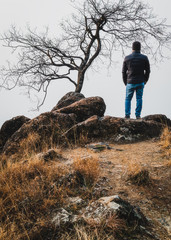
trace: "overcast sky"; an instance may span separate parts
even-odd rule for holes
[[[32,28],[36,27],[38,31],[42,31],[45,26],[49,26],[51,32],[54,36],[59,34],[57,27],[60,21],[72,12],[71,0],[0,0],[0,34],[7,32],[11,25],[14,24],[25,32],[26,25],[29,24]],[[99,70],[95,72],[90,71],[84,84],[82,92],[86,97],[95,96],[99,96],[103,97],[107,107],[105,114],[118,117],[124,117],[124,109],[125,87],[122,81],[122,77],[121,73],[123,58],[119,52],[113,53],[115,62],[107,72],[106,66],[100,66]],[[39,112],[30,110],[34,108],[36,103],[32,101],[22,94],[22,89],[15,89],[10,91],[0,90],[0,127],[7,120],[19,115],[24,115],[30,118],[37,116],[43,112],[50,111],[56,104],[63,95],[70,91],[74,90],[73,86],[62,81],[58,81],[50,87],[46,101],[44,105]],[[171,65],[171,58],[161,63],[151,65],[151,75],[149,81],[144,90],[144,99],[142,117],[151,114],[164,114],[171,119],[171,79],[170,75]],[[167,18],[167,23],[171,26],[171,16],[170,12],[171,6],[171,0],[148,0],[148,2],[153,8],[155,13],[161,18]],[[6,48],[2,46],[2,42],[0,42],[0,66],[4,65],[6,61],[12,57],[10,51]],[[132,103],[132,117],[135,117],[134,113],[135,103],[135,98]],[[126,55],[131,53],[131,42],[130,44],[130,49],[126,49]],[[149,57],[150,62],[152,62],[151,55]],[[171,52],[167,52],[171,57]]]

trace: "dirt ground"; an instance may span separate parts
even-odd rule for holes
[[[100,169],[100,177],[105,177],[109,180],[106,183],[107,195],[118,195],[125,200],[129,201],[133,205],[139,206],[141,210],[147,218],[151,219],[151,221],[156,238],[163,240],[167,240],[171,239],[171,159],[165,157],[161,150],[161,147],[158,141],[153,141],[151,140],[142,142],[129,144],[121,144],[117,145],[113,144],[109,144],[111,149],[105,149],[102,151],[94,151],[93,149],[89,149],[85,147],[72,149],[73,150],[65,150],[63,154],[69,159],[70,163],[77,157],[84,158],[88,156],[92,156],[99,159]],[[147,170],[149,174],[149,178],[147,184],[143,185],[134,184],[128,180],[129,176],[142,170]]]

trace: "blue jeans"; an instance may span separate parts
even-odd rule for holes
[[[136,92],[136,106],[135,113],[136,117],[140,117],[141,116],[142,104],[142,100],[144,85],[144,83],[139,83],[141,84],[127,84],[126,86],[126,90],[125,107],[125,116],[128,116],[129,117],[131,113],[131,101],[135,90]]]

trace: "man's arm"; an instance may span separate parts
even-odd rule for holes
[[[145,84],[146,84],[149,78],[150,72],[150,64],[147,56],[146,60],[145,69]]]
[[[125,61],[124,59],[122,70],[122,76],[124,84],[127,85],[127,69],[128,71],[127,66]]]

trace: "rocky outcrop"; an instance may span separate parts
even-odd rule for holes
[[[60,140],[63,132],[64,132],[73,126],[79,121],[85,120],[89,117],[94,114],[101,116],[103,116],[106,107],[104,102],[102,98],[98,97],[90,98],[86,98],[81,94],[76,94],[70,93],[59,101],[57,108],[63,106],[72,102],[77,101],[68,106],[60,109],[45,113],[31,120],[23,117],[20,117],[20,125],[19,122],[19,118],[14,118],[15,120],[5,123],[2,129],[6,134],[11,128],[11,132],[5,135],[9,136],[5,138],[1,145],[5,154],[12,154],[16,152],[20,147],[21,143],[27,138],[29,134],[37,134],[36,139],[39,139],[36,144],[40,146],[41,142],[45,142],[45,139],[51,139],[48,144],[52,143],[60,144]],[[22,127],[22,124],[29,120],[30,121]],[[78,101],[81,97],[82,99]],[[15,127],[14,129],[13,124]]]
[[[144,117],[143,120],[150,121],[152,121],[160,123],[165,125],[169,127],[171,127],[171,120],[164,115],[162,114],[155,114],[153,115],[149,115]]]
[[[163,129],[166,125],[171,127],[171,120],[164,115],[150,115],[138,120],[119,118],[104,115],[106,107],[104,100],[100,97],[93,97],[85,98],[83,94],[70,92],[64,96],[52,110],[51,112],[47,112],[29,121],[30,120],[22,116],[6,122],[3,126],[0,133],[0,141],[1,150],[3,147],[3,153],[8,154],[16,153],[20,148],[21,144],[28,136],[32,134],[36,135],[36,143],[37,149],[41,151],[41,146],[46,143],[47,143],[50,148],[52,144],[66,145],[71,142],[79,142],[80,137],[85,136],[87,143],[95,140],[111,142],[132,142],[141,140],[145,140],[150,138],[159,137]]]
[[[84,135],[88,138],[86,139],[93,141],[93,139],[96,140],[102,140],[116,142],[131,142],[139,140],[144,140],[155,137],[158,137],[163,129],[163,124],[157,122],[151,121],[147,121],[143,119],[138,120],[118,118],[109,116],[99,117],[95,115],[84,121],[75,125],[64,134],[67,138],[72,140],[75,135],[79,138],[83,135]]]
[[[62,132],[65,131],[75,124],[76,118],[77,117],[73,114],[65,114],[54,112],[47,112],[31,120],[22,126],[19,130],[15,132],[12,136],[6,143],[3,149],[3,151],[6,155],[10,155],[16,153],[20,148],[21,143],[25,140],[27,141],[28,136],[31,135],[35,136],[34,139],[35,139],[34,144],[36,144],[37,148],[37,149],[41,151],[42,146],[45,144],[49,145],[49,146],[53,143],[60,144],[60,140]]]
[[[24,116],[19,116],[15,117],[5,122],[2,126],[0,130],[0,151],[1,151],[3,147],[9,138],[19,129],[22,125],[30,120],[30,119]]]
[[[118,195],[110,196],[100,198],[96,201],[92,202],[84,208],[80,209],[79,214],[75,214],[61,207],[57,212],[53,214],[51,222],[56,226],[54,227],[60,227],[70,225],[75,223],[84,222],[84,224],[91,225],[100,226],[103,222],[103,227],[110,225],[112,218],[116,220],[115,221],[119,219],[123,221],[127,226],[139,231],[146,231],[146,227],[149,223],[147,219],[138,207],[132,205],[128,202],[122,199]],[[84,201],[80,198],[76,198],[75,205],[79,205],[79,209],[81,205],[85,205]],[[70,201],[70,199],[67,200]]]
[[[49,145],[53,143],[58,144],[64,144],[60,141],[66,142],[66,139],[62,139],[63,133],[65,132],[77,123],[86,119],[95,114],[99,116],[103,116],[105,111],[106,106],[103,99],[99,97],[86,98],[81,94],[69,94],[59,101],[58,107],[61,106],[75,97],[75,100],[79,98],[84,98],[80,100],[73,103],[68,106],[49,112],[43,114],[31,120],[26,124],[15,132],[11,137],[6,143],[3,148],[3,152],[8,155],[9,154],[13,154],[20,148],[21,144],[28,136],[32,134],[37,135],[36,137],[37,141],[36,146],[37,144],[39,150],[41,149],[41,145],[47,142]]]
[[[66,107],[61,108],[56,112],[68,114],[73,113],[77,116],[77,121],[80,122],[85,120],[94,115],[96,115],[100,117],[104,116],[104,113],[106,109],[106,106],[103,99],[100,97],[88,97],[90,98],[85,98],[78,101]]]
[[[57,110],[64,107],[71,105],[71,104],[80,100],[86,97],[83,94],[75,92],[69,92],[60,99],[57,104],[52,110],[53,111]]]

